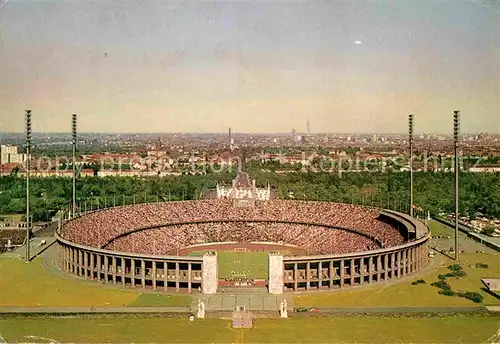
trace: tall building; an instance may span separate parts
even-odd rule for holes
[[[310,136],[310,122],[308,118],[307,121],[307,136]]]
[[[0,165],[11,163],[19,163],[19,164],[23,163],[25,159],[25,155],[23,154],[19,154],[18,152],[18,148],[17,146],[9,145],[0,145]]]
[[[228,135],[230,149],[232,152],[234,148],[233,144],[234,146],[234,139],[232,137],[232,130],[230,126],[229,128]]]

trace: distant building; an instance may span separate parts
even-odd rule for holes
[[[276,198],[275,192],[271,188],[269,183],[266,188],[257,188],[255,180],[251,180],[248,173],[239,171],[236,177],[233,181],[231,187],[224,186],[217,184],[216,189],[206,193],[205,198],[227,198],[232,199],[235,206],[241,206],[245,207],[250,206],[255,206],[255,201],[267,201]]]
[[[25,154],[19,154],[18,152],[18,148],[17,146],[9,145],[0,145],[0,165],[17,163],[15,164],[22,164],[25,160]]]
[[[467,170],[470,172],[482,173],[486,172],[493,173],[500,172],[500,166],[491,166],[489,167],[471,167]]]

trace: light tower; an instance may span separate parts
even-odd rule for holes
[[[458,258],[458,248],[459,218],[459,179],[460,169],[458,153],[459,147],[459,139],[460,117],[460,110],[454,110],[453,121],[454,145],[454,153],[455,159],[454,163],[455,175],[455,260],[459,259]]]
[[[25,261],[28,262],[30,261],[30,228],[31,224],[30,217],[30,187],[29,183],[30,179],[30,154],[32,137],[31,116],[31,110],[27,109],[29,110],[25,110],[26,132],[26,254]]]
[[[414,116],[413,114],[409,114],[409,141],[410,159],[409,163],[410,175],[410,216],[413,217],[413,208],[414,204],[413,199],[413,122]]]
[[[308,118],[307,120],[307,135],[309,138],[310,134],[310,122]]]
[[[77,114],[73,113],[75,114],[72,114],[72,161],[73,174],[72,197],[72,218],[76,217],[75,216],[76,208],[76,153],[77,131]]]

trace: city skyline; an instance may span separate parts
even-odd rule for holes
[[[269,133],[306,132],[306,120],[311,121],[311,133],[405,133],[408,113],[415,113],[415,133],[451,133],[453,110],[461,110],[461,131],[472,133],[500,133],[499,60],[500,46],[499,9],[470,2],[451,3],[437,2],[415,3],[382,2],[371,3],[176,3],[120,3],[46,2],[28,3],[11,0],[1,8],[0,132],[20,132],[24,131],[24,109],[32,109],[34,132],[66,132],[70,130],[71,113],[78,112],[80,132],[132,133],[185,132],[197,133],[226,132],[229,124],[235,133]]]

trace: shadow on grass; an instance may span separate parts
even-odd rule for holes
[[[448,258],[454,260],[454,256],[449,255],[448,252],[443,251],[445,250],[440,250],[435,247],[431,247],[435,252],[439,253]]]
[[[491,291],[484,287],[482,287],[481,290],[497,299],[498,300],[500,300],[500,295],[497,294]]]

